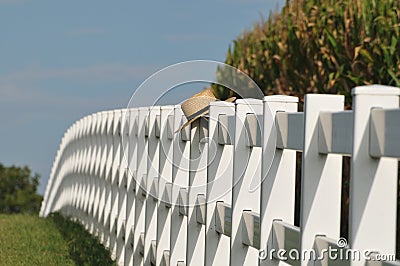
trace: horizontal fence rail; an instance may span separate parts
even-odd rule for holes
[[[187,121],[179,105],[144,107],[100,112],[80,119],[67,130],[63,137],[53,165],[39,216],[45,217],[54,211],[79,222],[105,246],[119,265],[357,265],[400,265],[395,259],[398,168],[400,153],[400,129],[399,88],[377,85],[353,88],[353,107],[351,111],[344,111],[344,96],[311,94],[305,96],[304,112],[298,112],[298,98],[290,96],[266,96],[263,100],[241,99],[233,103],[218,101],[210,104],[208,116],[195,120],[191,125],[177,131]],[[343,156],[351,157],[349,232],[349,240],[340,237]],[[300,214],[300,226],[295,226],[296,152],[302,152]]]

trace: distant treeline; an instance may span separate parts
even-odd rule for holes
[[[0,163],[0,213],[38,213],[40,209],[42,198],[37,192],[40,176],[31,172],[30,168],[26,166],[22,167],[13,166],[7,167]]]

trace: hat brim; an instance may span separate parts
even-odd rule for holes
[[[209,106],[202,112],[201,112],[192,118],[190,119],[181,126],[176,132],[178,132],[180,131],[199,118],[209,113]],[[236,97],[231,97],[224,101],[226,102],[230,102],[230,103],[236,100]]]
[[[208,112],[209,114],[209,110],[206,110],[202,113],[201,113],[194,117],[189,120],[180,127],[176,132],[179,132],[180,131],[192,123],[199,118],[207,114]]]

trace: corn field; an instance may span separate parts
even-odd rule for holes
[[[287,94],[301,97],[306,93],[322,93],[345,94],[348,106],[351,100],[350,89],[358,85],[381,84],[400,86],[400,1],[396,0],[296,0],[287,1],[280,14],[271,14],[267,20],[256,23],[251,30],[246,31],[234,41],[227,54],[226,63],[236,67],[250,76],[263,91],[265,95],[276,94]],[[214,90],[220,98],[225,98],[233,93],[221,87],[214,85]]]

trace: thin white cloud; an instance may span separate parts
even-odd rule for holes
[[[9,83],[31,81],[37,81],[53,79],[67,79],[73,81],[79,80],[80,81],[90,81],[97,82],[101,81],[114,82],[136,80],[143,80],[156,71],[158,67],[154,65],[140,65],[118,64],[99,64],[97,65],[92,65],[80,67],[76,67],[56,69],[49,69],[38,67],[32,67],[19,71],[4,75],[0,75],[0,84]]]
[[[111,88],[108,92],[99,93],[95,90],[92,91],[91,95],[87,95],[78,93],[67,95],[65,89],[59,91],[61,95],[57,95],[57,88],[50,92],[42,90],[28,85],[14,86],[7,86],[0,83],[0,122],[9,126],[21,126],[25,124],[34,121],[50,120],[55,119],[65,119],[72,116],[77,119],[83,116],[83,114],[87,114],[106,109],[114,109],[118,107],[124,107],[128,104],[124,90],[120,88],[116,89]]]
[[[66,32],[66,35],[69,36],[77,37],[78,36],[84,36],[99,35],[104,34],[106,31],[104,29],[100,28],[79,28],[81,29],[76,29]]]
[[[12,112],[19,112],[25,110],[32,110],[32,113],[27,113],[20,117],[16,123],[23,123],[30,119],[29,116],[33,115],[35,116],[39,113],[46,113],[46,116],[51,115],[51,112],[69,112],[73,111],[78,112],[86,112],[90,110],[97,110],[106,108],[123,107],[128,102],[132,88],[118,87],[118,82],[127,82],[133,85],[139,83],[155,72],[158,68],[154,66],[150,66],[118,64],[103,64],[74,68],[54,69],[32,68],[4,75],[0,75],[0,109],[4,112],[0,116],[8,120],[6,112],[13,110]],[[80,94],[79,92],[69,93],[67,88],[59,89],[59,93],[57,93],[57,87],[50,91],[52,85],[46,84],[47,81],[54,81],[49,84],[73,81],[80,82],[91,82],[95,85],[110,81],[110,87],[106,92],[103,88],[98,91],[92,87],[92,95],[85,93]],[[116,87],[112,84],[116,83]]]
[[[0,0],[0,4],[8,5],[13,4],[18,4],[27,2],[30,0]]]
[[[194,42],[203,41],[214,40],[219,37],[215,36],[213,36],[209,34],[166,34],[163,36],[165,40],[175,42]]]

